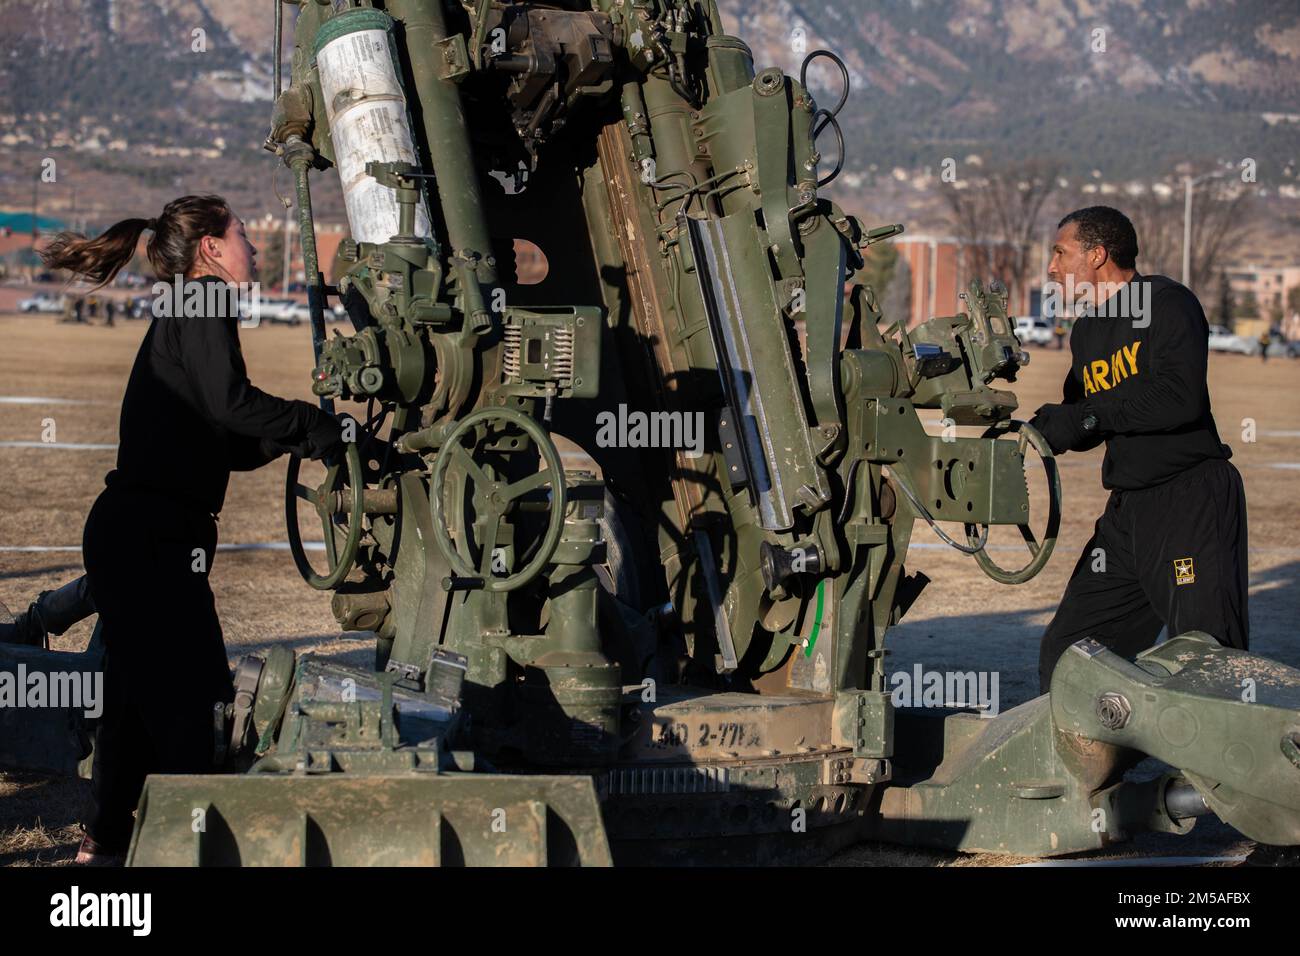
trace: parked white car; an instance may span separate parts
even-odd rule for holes
[[[309,305],[305,302],[295,303],[289,314],[293,324],[311,321],[311,314]],[[342,303],[336,302],[324,310],[323,318],[326,323],[345,320],[348,314]]]
[[[54,297],[44,292],[37,292],[31,297],[19,301],[18,306],[19,310],[24,313],[32,313],[36,312],[47,313],[62,313],[64,306],[64,296]]]
[[[1017,317],[1016,322],[1016,334],[1022,343],[1043,346],[1051,345],[1054,340],[1054,330],[1050,323],[1039,317]]]
[[[1258,342],[1247,337],[1234,334],[1224,326],[1212,325],[1209,330],[1208,346],[1210,351],[1228,352],[1249,355],[1257,355],[1260,347]]]
[[[290,299],[283,299],[263,298],[260,304],[260,313],[261,321],[272,323],[284,323],[292,325],[298,325],[302,320],[296,313],[297,303]]]
[[[295,326],[312,321],[308,303],[288,299],[262,298],[259,303],[259,321],[275,324],[287,324]],[[341,303],[336,303],[330,308],[326,309],[323,317],[326,322],[341,321],[347,318],[347,312]]]
[[[290,313],[294,324],[311,321],[311,311],[307,302],[295,303]],[[346,311],[341,304],[337,302],[324,310],[323,318],[325,322],[341,321],[347,317]]]
[[[311,321],[311,311],[307,302],[295,302],[287,311],[288,320],[293,325],[297,325],[305,322],[308,323]]]

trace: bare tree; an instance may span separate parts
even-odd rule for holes
[[[1138,269],[1145,274],[1162,274],[1180,279],[1183,220],[1183,204],[1150,191],[1124,200],[1123,210],[1133,223],[1138,239]]]
[[[1018,288],[1028,280],[1036,242],[1041,235],[1040,218],[1045,201],[1055,191],[1060,173],[1059,162],[1044,159],[1006,166],[963,184],[950,184],[943,192],[953,230],[963,243],[967,272],[983,279],[992,276],[1002,280],[1010,289]]]
[[[1235,182],[1217,182],[1211,181],[1194,195],[1190,248],[1189,283],[1193,291],[1208,285],[1216,270],[1236,246],[1245,240],[1255,228],[1254,190]]]
[[[1239,183],[1211,181],[1194,187],[1190,263],[1188,282],[1193,291],[1208,292],[1233,248],[1247,238],[1255,226],[1252,192]],[[1152,192],[1125,200],[1123,209],[1134,223],[1139,243],[1139,270],[1146,274],[1163,274],[1181,280],[1181,265],[1184,223],[1183,191],[1175,189],[1169,197],[1161,197]]]

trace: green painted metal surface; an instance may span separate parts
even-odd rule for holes
[[[957,312],[908,328],[860,278],[871,248],[903,227],[863,223],[824,192],[835,117],[798,78],[755,66],[743,40],[723,34],[714,4],[651,0],[561,10],[527,3],[449,8],[437,0],[386,0],[372,10],[307,3],[296,20],[292,80],[276,105],[269,141],[296,172],[301,218],[310,225],[310,175],[368,176],[390,206],[393,235],[377,238],[355,221],[330,277],[354,328],[327,341],[317,328],[312,388],[323,404],[352,399],[368,404],[349,463],[316,488],[288,486],[290,509],[306,498],[325,530],[330,567],[320,575],[294,545],[305,579],[326,591],[341,628],[376,635],[375,668],[349,668],[275,652],[240,666],[249,697],[228,715],[230,775],[150,778],[130,856],[133,864],[607,863],[812,860],[866,836],[969,850],[1047,856],[1098,848],[1145,827],[1184,833],[1197,813],[1211,810],[1258,839],[1298,842],[1295,672],[1185,636],[1131,664],[1080,649],[1065,655],[1053,694],[988,718],[939,705],[914,711],[891,703],[886,638],[927,582],[904,564],[919,519],[1002,582],[1027,581],[1049,560],[1059,520],[1060,477],[1046,454],[1050,514],[1031,514],[1025,476],[1042,442],[1012,418],[1019,404],[1008,388],[1025,361],[1001,286],[971,283]],[[328,107],[367,101],[363,80],[323,103],[320,48],[366,23],[383,24],[416,155],[396,161],[382,123],[341,150]],[[1035,529],[1022,567],[998,568],[982,546],[993,524]],[[1122,774],[1143,753],[1169,761],[1170,774],[1139,782]],[[979,433],[939,434],[919,414],[930,409]],[[1127,696],[1133,721],[1123,731],[1103,726],[1121,707],[1106,693]],[[1253,704],[1229,699],[1244,674],[1260,685]]]
[[[927,583],[903,567],[918,518],[1006,583],[1028,580],[1048,561],[1059,522],[1060,476],[1039,436],[1015,422],[1011,383],[1025,360],[1001,286],[971,282],[958,313],[915,326],[879,313],[876,291],[856,280],[871,247],[904,227],[866,225],[823,193],[834,173],[821,157],[836,119],[798,78],[755,66],[743,40],[723,34],[715,6],[653,0],[565,9],[519,4],[450,10],[436,0],[387,0],[376,11],[308,6],[297,20],[293,79],[277,107],[270,140],[305,170],[295,133],[328,163],[337,156],[313,52],[359,23],[388,18],[415,141],[416,163],[361,157],[401,210],[388,241],[345,241],[333,276],[355,331],[317,344],[313,389],[323,402],[360,398],[377,411],[358,436],[364,468],[295,494],[313,502],[331,541],[328,583],[341,626],[377,633],[375,674],[268,661],[250,749],[236,744],[252,776],[200,784],[227,825],[242,855],[241,828],[276,829],[273,857],[294,862],[400,856],[367,821],[350,837],[344,821],[362,792],[393,793],[385,815],[410,828],[410,861],[441,859],[437,827],[454,826],[468,859],[490,860],[495,846],[484,827],[496,802],[537,800],[536,781],[573,781],[591,800],[567,820],[581,847],[609,842],[614,858],[690,861],[807,859],[865,835],[974,850],[1047,856],[1102,846],[1144,826],[1183,832],[1188,788],[1216,768],[1180,754],[1189,774],[1131,783],[1096,727],[1067,725],[1058,699],[1042,698],[997,716],[895,709],[885,671],[886,635]],[[190,783],[153,780],[133,859],[143,861],[157,831],[182,832]],[[1034,526],[1023,567],[999,568],[982,548],[990,525]],[[1031,450],[1044,454],[1051,513],[1031,516],[1026,481]],[[540,825],[517,832],[511,860],[545,860]],[[983,434],[936,434],[921,423],[924,409]],[[516,239],[540,249],[544,274],[521,275]],[[1094,659],[1078,680],[1108,680],[1114,669]],[[427,196],[433,234],[414,227]],[[303,793],[335,808],[311,817]],[[279,816],[270,793],[292,794],[281,824]],[[1239,660],[1206,663],[1219,680]],[[1240,732],[1277,736],[1278,727],[1251,724]]]

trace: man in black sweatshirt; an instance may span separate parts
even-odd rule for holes
[[[1106,442],[1101,482],[1112,493],[1073,572],[1057,612],[1042,639],[1039,666],[1041,692],[1047,693],[1057,659],[1075,641],[1091,636],[1122,655],[1132,656],[1153,644],[1164,626],[1171,637],[1192,630],[1203,630],[1227,646],[1247,648],[1247,514],[1242,480],[1216,430],[1207,387],[1208,323],[1193,292],[1164,276],[1143,276],[1134,268],[1139,246],[1132,223],[1118,210],[1098,205],[1073,212],[1060,221],[1048,273],[1067,310],[1081,312],[1070,335],[1072,362],[1061,403],[1042,406],[1032,420],[1056,453],[1084,451]]]

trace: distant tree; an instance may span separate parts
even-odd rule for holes
[[[862,282],[872,288],[876,295],[877,302],[883,302],[887,291],[895,277],[899,260],[898,248],[891,242],[880,242],[868,247],[864,254],[864,267],[859,273]]]
[[[30,247],[24,246],[3,256],[6,275],[31,275],[41,267],[41,261],[37,253]]]
[[[262,264],[261,274],[266,279],[265,285],[270,288],[280,288],[283,278],[284,234],[282,230],[275,230],[270,232],[264,244],[259,250],[259,259]]]
[[[1208,283],[1222,261],[1253,232],[1257,224],[1253,190],[1234,182],[1208,181],[1194,191],[1189,266],[1189,286],[1194,291]],[[1179,250],[1181,260],[1181,240],[1182,218],[1180,207],[1178,219],[1180,233]]]
[[[1247,238],[1256,225],[1252,194],[1238,184],[1227,185],[1214,181],[1209,181],[1194,188],[1188,284],[1193,291],[1208,289],[1220,270],[1220,265],[1233,249]],[[1126,199],[1120,207],[1134,223],[1139,246],[1138,269],[1145,274],[1164,274],[1181,281],[1184,225],[1183,191],[1179,190],[1166,199],[1150,193]]]
[[[1221,270],[1219,274],[1219,290],[1216,320],[1218,324],[1226,328],[1231,328],[1234,316],[1234,298],[1231,284],[1225,271]]]
[[[1122,209],[1134,224],[1139,246],[1138,267],[1142,273],[1150,275],[1159,274],[1181,279],[1182,230],[1183,204],[1149,192],[1125,200]]]
[[[1236,308],[1237,315],[1243,318],[1255,318],[1259,317],[1259,307],[1255,294],[1253,290],[1248,289],[1243,294]]]
[[[1041,234],[1040,216],[1047,198],[1055,191],[1061,167],[1055,160],[1032,160],[995,169],[976,179],[942,185],[942,195],[949,211],[950,222],[957,236],[965,245],[966,264],[971,275],[985,282],[991,277],[999,278],[1011,289],[1017,289],[1028,279],[1036,241]]]
[[[1269,324],[1270,328],[1280,327],[1284,317],[1284,311],[1279,297],[1269,308],[1268,313]]]
[[[1287,291],[1286,300],[1286,310],[1289,315],[1293,315],[1300,314],[1300,284],[1292,287]]]
[[[880,307],[885,324],[902,320],[905,326],[911,324],[912,302],[911,298],[912,284],[911,268],[907,259],[898,255],[895,249],[895,261],[891,271],[891,276],[884,291],[877,290],[877,301]]]

